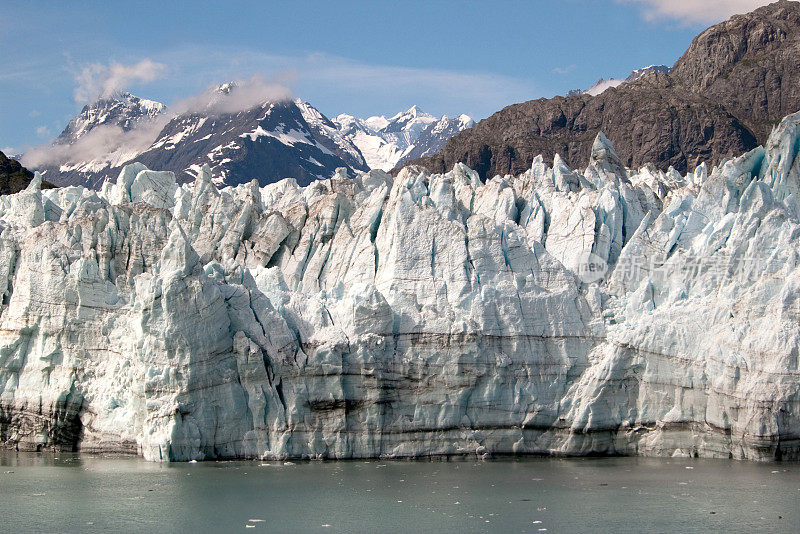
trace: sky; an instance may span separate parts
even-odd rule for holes
[[[208,2],[136,1],[28,2],[4,0],[0,7],[3,24],[0,45],[0,150],[17,155],[36,145],[48,143],[86,103],[114,90],[123,90],[170,105],[222,82],[256,78],[266,85],[284,87],[295,96],[307,100],[330,118],[342,112],[361,117],[391,115],[415,105],[434,115],[466,113],[479,120],[512,103],[565,93],[572,88],[588,88],[601,77],[625,77],[634,69],[653,64],[673,65],[697,33],[714,23],[769,2],[756,0],[642,0],[416,1],[318,1]]]

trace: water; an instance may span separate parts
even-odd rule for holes
[[[374,461],[267,463],[242,461],[187,464],[156,464],[129,457],[0,452],[0,531],[7,532],[368,532],[582,532],[746,532],[767,531],[800,532],[800,465],[789,463],[765,464],[730,461],[622,458],[600,459],[540,459],[477,461]]]

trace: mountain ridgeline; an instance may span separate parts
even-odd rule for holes
[[[260,98],[243,101],[241,90],[235,83],[228,83],[211,90],[186,109],[172,110],[158,102],[143,99],[126,92],[105,96],[84,107],[52,144],[25,155],[36,170],[42,171],[59,185],[81,185],[97,189],[108,179],[114,180],[125,165],[136,161],[154,169],[173,171],[179,182],[193,181],[204,164],[208,165],[216,185],[235,185],[256,179],[261,186],[290,177],[303,186],[315,180],[330,178],[338,168],[345,168],[350,175],[376,168],[388,170],[405,160],[436,153],[448,138],[475,123],[464,114],[452,120],[446,116],[438,118],[423,112],[415,106],[388,119],[382,116],[360,119],[342,114],[332,121],[307,102],[285,98]],[[244,96],[253,92],[244,88]]]
[[[333,123],[311,105],[299,99],[268,99],[243,105],[237,105],[239,87],[232,83],[221,85],[204,96],[204,100],[188,109],[170,110],[160,103],[142,99],[125,92],[100,99],[84,108],[50,147],[39,150],[45,162],[35,168],[44,171],[58,185],[81,185],[97,189],[108,179],[114,180],[124,165],[136,161],[157,169],[175,172],[178,182],[193,181],[203,164],[209,164],[217,185],[235,185],[257,179],[261,186],[290,176],[302,184],[331,176],[337,168],[344,167],[351,173],[370,170],[361,153],[337,128]]]
[[[263,185],[288,177],[294,178],[301,184],[307,184],[317,179],[330,177],[338,167],[344,167],[351,171],[366,171],[370,169],[356,147],[340,134],[333,123],[309,104],[300,100],[286,100],[277,102],[269,102],[237,112],[211,114],[204,112],[186,113],[173,118],[163,129],[154,143],[135,159],[151,168],[173,170],[181,181],[192,181],[204,163],[210,164],[213,174],[221,184],[232,185],[256,179]]]
[[[358,147],[370,168],[388,171],[412,159],[435,154],[443,147],[447,139],[467,128],[474,126],[474,121],[468,116],[463,114],[455,118],[451,118],[445,115],[439,118],[421,111],[416,105],[409,109],[390,118],[375,116],[363,120],[343,113],[332,120],[342,133]]]
[[[658,69],[594,96],[586,93],[530,101],[509,106],[481,121],[474,127],[449,139],[437,154],[407,162],[428,168],[431,172],[445,172],[461,161],[476,170],[484,180],[496,175],[518,174],[528,169],[539,153],[551,161],[557,153],[575,169],[588,164],[593,140],[601,130],[613,141],[622,163],[632,168],[650,162],[664,171],[671,166],[682,172],[693,169],[698,163],[717,164],[724,158],[749,150],[765,142],[772,129],[783,117],[800,109],[800,2],[780,1],[711,27],[696,37],[688,49],[668,72]]]

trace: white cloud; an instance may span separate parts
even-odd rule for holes
[[[236,86],[227,94],[223,95],[217,91],[219,84],[211,85],[204,91],[196,95],[190,96],[170,105],[169,109],[173,115],[193,111],[199,111],[215,113],[233,113],[250,109],[255,106],[267,101],[277,101],[289,99],[293,96],[290,89],[280,83],[268,81],[261,76],[255,75],[246,80],[235,80]]]
[[[697,23],[715,23],[726,19],[735,14],[741,14],[749,12],[756,8],[773,2],[775,0],[616,0],[619,2],[637,4],[642,7],[644,19],[651,21],[666,18],[674,19],[688,24]]]
[[[96,63],[85,66],[74,75],[77,85],[74,94],[75,100],[80,103],[89,102],[99,97],[106,97],[125,88],[130,84],[136,82],[150,82],[164,75],[166,71],[166,65],[145,58],[137,63],[127,65],[115,62],[108,65]]]
[[[240,46],[220,46],[208,47],[194,44],[170,49],[132,65],[90,64],[76,73],[76,100],[86,102],[119,89],[134,81],[150,81],[163,75],[159,85],[161,92],[177,94],[192,86],[201,87],[234,79],[246,79],[257,72],[277,85],[289,87],[294,94],[326,108],[328,112],[353,112],[354,107],[364,109],[364,101],[381,106],[376,112],[395,112],[395,107],[419,104],[430,112],[465,113],[482,114],[495,111],[504,105],[542,95],[542,90],[531,80],[491,73],[368,63],[322,53],[287,55],[275,54]]]
[[[30,168],[38,168],[44,166],[58,166],[66,163],[98,160],[105,161],[126,160],[125,154],[134,154],[149,147],[165,124],[167,118],[161,118],[153,122],[128,131],[114,125],[99,125],[73,143],[68,145],[56,144],[46,144],[27,150],[22,158],[23,165]]]
[[[576,68],[576,64],[572,64],[565,67],[557,67],[553,69],[553,72],[560,75],[565,75],[575,70]]]
[[[29,112],[28,116],[32,118],[36,117],[41,115],[41,114],[38,110],[34,109]]]
[[[15,149],[12,147],[3,147],[0,151],[1,152],[10,157],[11,155],[15,154]]]
[[[379,103],[384,108],[381,112],[396,112],[395,107],[420,104],[425,110],[428,104],[445,112],[472,113],[479,114],[495,111],[504,105],[542,95],[536,84],[528,80],[491,73],[373,64],[321,53],[294,56],[273,54],[241,47],[216,47],[212,49],[186,48],[172,50],[156,58],[170,66],[170,78],[202,84],[229,79],[243,78],[255,73],[261,73],[280,84],[290,87],[294,93],[316,105],[333,105],[338,109],[330,111],[353,113],[354,108],[364,108],[364,102]]]
[[[38,136],[43,137],[47,137],[50,135],[50,131],[48,127],[43,125],[36,128],[36,132]]]

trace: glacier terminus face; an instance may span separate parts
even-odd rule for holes
[[[218,189],[206,165],[193,183],[177,186],[174,174],[131,164],[98,192],[78,186],[41,191],[38,177],[26,191],[0,198],[0,439],[6,447],[135,452],[149,459],[411,457],[458,454],[651,455],[781,459],[800,458],[800,256],[800,171],[800,114],[786,117],[765,145],[708,171],[703,165],[690,174],[623,168],[607,138],[598,134],[585,172],[571,170],[557,155],[551,167],[538,157],[526,173],[482,181],[461,163],[443,175],[408,166],[395,177],[377,169],[349,179],[344,172],[300,188],[292,178],[259,189],[257,182]]]

